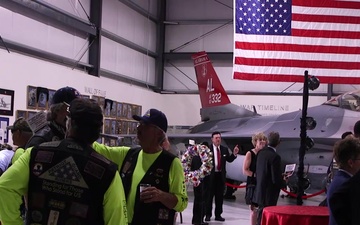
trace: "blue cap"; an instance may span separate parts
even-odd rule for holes
[[[67,86],[59,89],[54,93],[51,104],[57,104],[65,102],[65,103],[70,104],[75,98],[80,97],[80,93],[74,88],[70,87]]]
[[[165,132],[166,133],[168,125],[167,119],[164,113],[156,109],[150,109],[141,117],[142,116],[134,115],[132,116],[135,120],[144,122],[146,125],[146,123],[155,125]]]

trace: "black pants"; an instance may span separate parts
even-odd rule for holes
[[[205,214],[205,205],[206,189],[205,185],[202,183],[200,183],[200,185],[196,187],[193,188],[194,193],[194,197],[193,210],[192,224],[199,224],[203,223],[203,221]]]
[[[206,207],[206,216],[211,218],[212,214],[212,205],[213,199],[215,196],[215,217],[220,217],[223,211],[223,195],[224,191],[225,183],[222,177],[222,173],[220,172],[215,172],[213,182],[212,181],[210,185],[209,183],[209,190],[207,198]]]

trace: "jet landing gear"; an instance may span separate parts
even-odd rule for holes
[[[297,197],[298,187],[298,179],[295,177],[291,177],[294,179],[289,180],[288,184],[286,185],[288,186],[290,190],[288,194],[286,195],[281,195],[282,198],[286,197],[295,198]],[[311,183],[309,179],[307,178],[303,178],[302,182],[301,182],[303,186],[303,190],[307,190],[311,185]],[[305,192],[304,195],[305,196],[306,196]]]
[[[296,194],[297,194],[298,190],[298,188],[297,179],[295,180],[297,181],[291,184],[288,184],[289,189],[290,187],[290,192]],[[309,179],[307,178],[303,178],[302,183],[303,190],[307,190],[310,187],[311,183]]]

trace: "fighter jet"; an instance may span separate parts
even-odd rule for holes
[[[256,110],[252,111],[231,103],[222,85],[206,52],[200,52],[193,55],[194,64],[202,106],[200,112],[202,122],[191,128],[187,134],[169,135],[170,143],[176,143],[180,140],[192,139],[199,143],[203,141],[209,141],[212,132],[217,131],[221,132],[222,136],[222,143],[233,149],[235,145],[239,145],[243,151],[243,154],[252,149],[251,138],[255,133],[262,132],[266,134],[272,131],[279,132],[281,139],[281,143],[278,147],[277,151],[281,156],[284,167],[288,164],[298,164],[299,160],[300,136],[300,126],[301,110],[280,115],[270,116],[262,116],[257,113]],[[360,91],[352,91],[333,98],[318,106],[308,108],[307,116],[315,118],[316,123],[316,127],[307,131],[307,135],[313,139],[314,144],[312,148],[307,150],[304,160],[305,170],[305,177],[309,182],[306,188],[321,190],[326,185],[328,167],[332,160],[332,151],[334,143],[339,140],[344,132],[353,130],[353,126],[356,121],[360,119]],[[234,180],[241,181],[246,181],[246,177],[242,173],[242,169],[244,156],[240,154],[235,161],[231,163],[227,163],[227,177]],[[290,179],[290,185],[296,186],[296,175]]]
[[[227,163],[227,178],[242,182],[246,182],[246,176],[243,175],[242,170],[245,152],[253,148],[251,142],[251,138],[255,133],[262,132],[266,134],[272,131],[280,132],[281,142],[276,151],[281,155],[284,170],[286,165],[299,163],[300,135],[300,121],[302,112],[301,110],[274,116],[262,116],[257,113],[255,109],[252,111],[231,103],[229,98],[224,89],[206,52],[200,52],[193,55],[194,64],[202,107],[200,110],[201,119],[201,123],[191,128],[187,133],[177,134],[168,134],[173,151],[185,151],[185,144],[191,139],[196,143],[209,142],[212,132],[219,131],[222,135],[222,144],[228,146],[231,150],[238,144],[241,148],[241,155],[238,155],[237,159],[231,163]],[[333,159],[332,151],[334,143],[341,139],[341,135],[347,131],[352,131],[356,121],[360,119],[360,91],[351,91],[335,97],[318,106],[308,108],[307,113],[308,117],[313,117],[316,122],[315,128],[307,131],[307,135],[313,140],[314,144],[311,148],[307,150],[304,160],[305,170],[305,178],[309,181],[307,187],[316,190],[322,190],[326,185],[328,168]],[[134,145],[133,141],[136,135],[123,135],[115,136],[102,133],[102,137],[118,139],[118,144],[125,145]],[[296,192],[297,179],[295,170],[294,174],[289,180],[289,186]]]

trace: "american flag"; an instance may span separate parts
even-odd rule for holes
[[[310,75],[316,75],[322,83],[353,84],[360,84],[360,0],[249,0],[234,0],[234,32],[234,79],[250,80],[294,82],[303,82],[305,70],[308,70]]]

